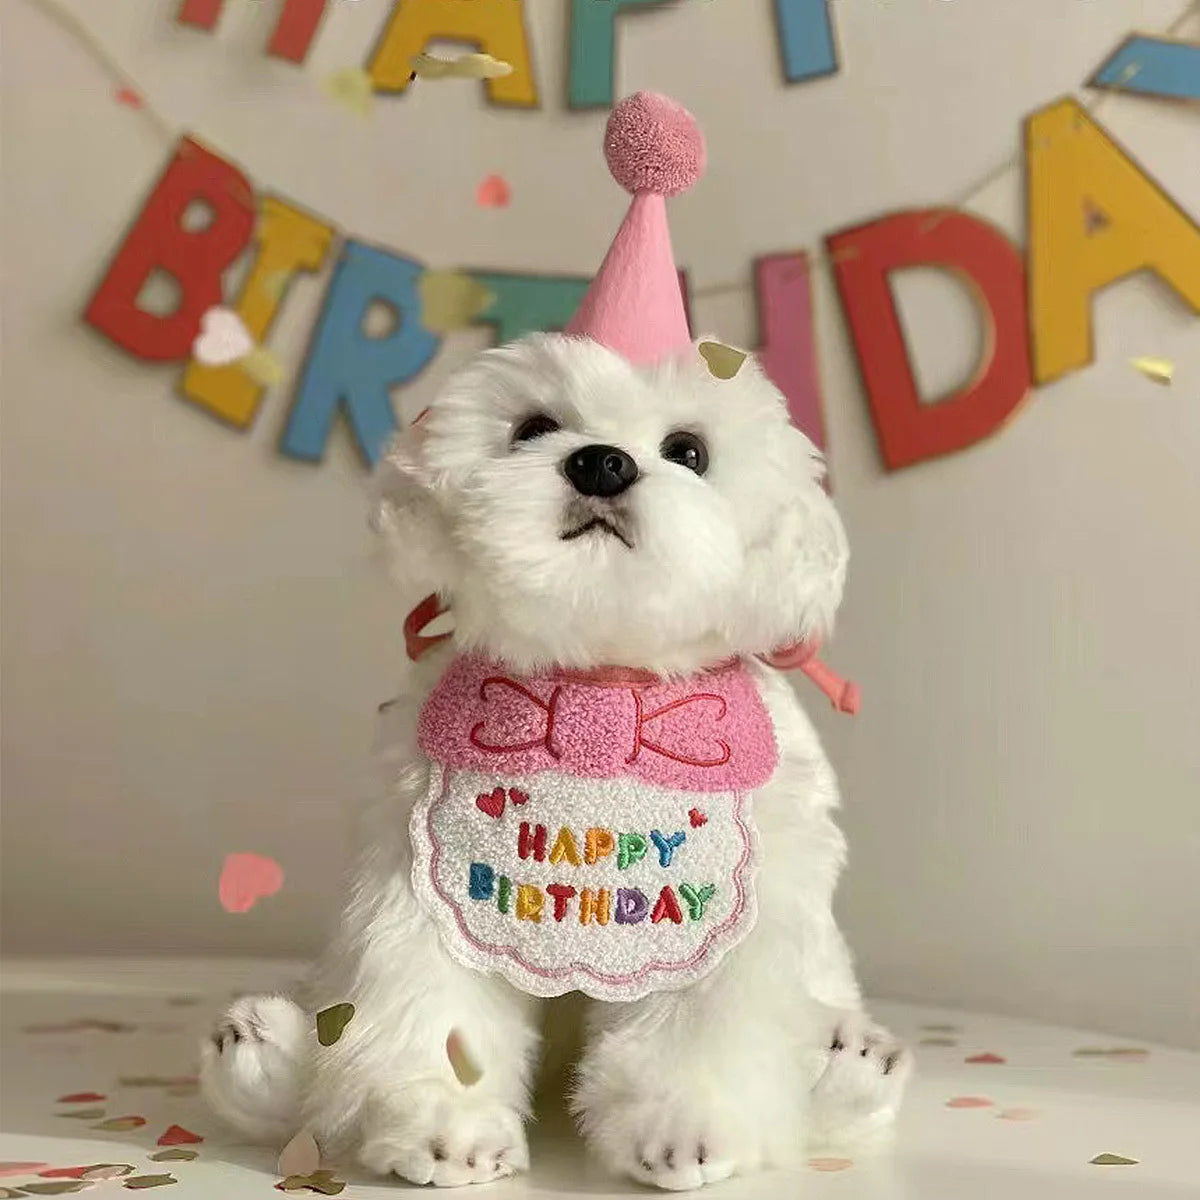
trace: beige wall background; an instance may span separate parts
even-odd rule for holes
[[[404,673],[399,624],[413,596],[397,596],[368,557],[362,468],[343,431],[319,467],[276,454],[294,378],[271,391],[253,431],[236,435],[173,394],[180,370],[132,361],[81,324],[82,307],[172,149],[146,118],[114,102],[110,78],[31,0],[3,4],[3,917],[8,952],[309,954],[330,919],[377,703],[396,691]],[[838,902],[870,989],[1200,1045],[1200,322],[1155,282],[1139,277],[1107,292],[1096,305],[1097,364],[1037,393],[1002,434],[967,452],[892,475],[882,472],[834,290],[824,271],[816,279],[817,324],[836,495],[855,546],[848,596],[831,660],[861,683],[867,702],[859,719],[837,718],[806,688],[842,777],[852,862]],[[704,184],[672,205],[675,248],[695,287],[749,278],[750,261],[892,209],[954,199],[1018,147],[1021,116],[1079,85],[1128,30],[1165,28],[1185,6],[1176,0],[837,0],[843,71],[827,81],[783,86],[768,0],[692,0],[621,20],[618,91],[655,87],[684,100],[706,125],[712,166]],[[262,54],[278,5],[230,0],[215,36],[175,25],[176,0],[67,0],[174,122],[203,136],[267,188],[330,218],[351,235],[416,255],[431,265],[592,272],[625,207],[597,152],[605,115],[565,109],[565,3],[526,0],[543,107],[535,113],[487,108],[474,85],[426,85],[359,120],[320,95],[321,75],[363,61],[389,6],[382,0],[336,0],[302,69]],[[1117,97],[1100,118],[1190,212],[1200,216],[1200,109]],[[925,390],[935,396],[969,372],[979,337],[966,299],[942,277],[916,272],[897,285]],[[241,917],[218,908],[215,883],[224,854],[238,849],[275,855],[288,872],[284,892]],[[271,343],[294,377],[329,274],[297,284]],[[395,398],[409,418],[487,335],[473,330],[448,338],[431,369]],[[737,342],[756,339],[750,291],[694,304],[698,324]],[[971,207],[1020,236],[1023,203],[1016,169],[987,188]],[[473,186],[494,170],[513,185],[509,209],[477,210]],[[1156,388],[1126,365],[1143,353],[1175,360],[1176,385]]]

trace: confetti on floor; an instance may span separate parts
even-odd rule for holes
[[[817,1157],[808,1160],[808,1166],[814,1170],[824,1172],[836,1172],[850,1168],[853,1164],[852,1160],[844,1158],[828,1157]]]
[[[333,1172],[328,1170],[319,1170],[306,1175],[296,1175],[287,1177],[275,1185],[278,1190],[289,1191],[307,1190],[330,1196],[339,1194],[346,1186],[345,1182],[333,1178]]]
[[[124,1180],[124,1187],[135,1190],[140,1190],[175,1184],[179,1181],[171,1174],[158,1174],[154,1175],[133,1176]]]
[[[61,1118],[77,1119],[88,1120],[95,1120],[104,1117],[106,1110],[102,1108],[85,1108],[66,1112],[62,1112],[55,1114]]]
[[[21,1185],[20,1193],[31,1195],[65,1195],[88,1190],[95,1186],[93,1182],[80,1179],[47,1181],[43,1183],[28,1183]]]
[[[973,1096],[959,1096],[946,1101],[946,1108],[959,1109],[994,1107],[994,1101],[985,1097]]]
[[[284,874],[280,865],[271,858],[253,853],[230,853],[224,861],[218,888],[218,895],[221,905],[227,912],[242,913],[250,910],[258,900],[271,896],[279,891],[284,881]],[[242,358],[248,351],[244,350],[237,358]]]
[[[149,1160],[157,1162],[180,1161],[193,1161],[199,1156],[197,1151],[180,1148],[173,1148],[160,1151],[149,1155]]]
[[[196,1144],[204,1141],[203,1136],[194,1133],[176,1124],[172,1124],[159,1137],[156,1144],[160,1146],[169,1146],[189,1144]]]
[[[1161,385],[1167,386],[1172,383],[1174,371],[1174,364],[1169,360],[1151,356],[1130,359],[1130,365],[1150,380]]]
[[[1148,1057],[1149,1052],[1146,1048],[1134,1047],[1082,1047],[1073,1051],[1074,1057],[1105,1057],[1131,1059],[1143,1059]]]
[[[1106,1166],[1127,1165],[1138,1165],[1139,1160],[1134,1159],[1111,1153],[1102,1153],[1089,1160],[1090,1165],[1102,1165]]]
[[[1026,1121],[1033,1120],[1041,1115],[1039,1110],[1026,1107],[1013,1107],[1000,1110],[995,1114],[998,1119],[1013,1121]]]
[[[60,1096],[55,1103],[64,1104],[70,1104],[93,1103],[106,1100],[106,1095],[95,1092],[79,1092]]]
[[[487,208],[502,208],[508,206],[511,198],[511,190],[506,180],[498,174],[491,174],[481,181],[476,190],[475,198],[477,206]]]
[[[969,1064],[1005,1064],[1007,1060],[1003,1057],[992,1052],[985,1052],[978,1054],[966,1057],[964,1061]]]
[[[318,1012],[316,1016],[316,1025],[319,1043],[323,1046],[331,1046],[339,1040],[345,1028],[353,1018],[355,1013],[354,1004],[347,1002],[341,1002]]]
[[[919,1026],[919,1030],[923,1032],[945,1034],[962,1033],[961,1027],[951,1024],[924,1024]]]
[[[320,1168],[320,1150],[310,1130],[302,1129],[290,1140],[280,1153],[276,1168],[279,1175],[287,1177],[296,1176],[308,1176]]]
[[[745,352],[718,342],[704,341],[699,344],[698,351],[707,364],[710,374],[720,380],[728,380],[735,377],[747,357]]]
[[[124,1132],[146,1125],[146,1118],[135,1115],[128,1115],[103,1121],[91,1127],[106,1132]]]
[[[943,1036],[933,1036],[919,1039],[919,1045],[930,1046],[955,1047],[959,1044],[957,1039]]]
[[[29,1174],[49,1165],[45,1162],[31,1161],[0,1161],[0,1177],[6,1177]]]

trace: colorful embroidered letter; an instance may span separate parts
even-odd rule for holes
[[[641,922],[645,918],[648,908],[648,899],[640,889],[619,888],[616,895],[616,922],[620,924],[633,924]]]
[[[281,452],[293,458],[320,461],[339,409],[348,417],[361,454],[368,463],[375,463],[396,423],[389,389],[415,377],[434,355],[441,340],[421,325],[417,280],[423,268],[417,261],[351,241],[346,244],[329,287],[297,395],[281,443]],[[370,336],[363,327],[369,313],[379,304],[395,315],[395,327],[384,336]]]
[[[418,0],[403,0],[395,5],[368,69],[377,91],[404,92],[410,84],[412,74],[411,59],[423,50],[431,39],[463,40],[513,67],[511,75],[486,80],[488,101],[494,104],[536,108],[538,100],[525,29],[523,0]]]
[[[1063,99],[1035,113],[1027,122],[1026,138],[1029,226],[1029,299],[1036,380],[1043,383],[1087,365],[1093,359],[1091,301],[1097,291],[1140,270],[1151,270],[1196,312],[1200,314],[1200,228],[1073,99]]]
[[[88,323],[133,356],[150,361],[187,361],[204,312],[222,303],[222,274],[249,242],[254,229],[255,199],[250,182],[237,168],[190,139],[184,138],[121,246],[87,308],[85,318]],[[137,302],[144,285],[156,271],[172,277],[180,287],[179,307],[166,315],[139,309]],[[209,220],[202,229],[185,228],[185,213],[195,206],[204,209]]]
[[[498,911],[503,914],[508,914],[512,887],[510,878],[502,875],[499,880],[499,884],[497,897]]]
[[[531,828],[528,822],[521,822],[518,839],[518,854],[523,859],[527,859],[532,854],[535,860],[540,862],[545,859],[547,834],[546,827],[540,824],[535,825],[531,834]]]
[[[668,918],[675,924],[681,924],[683,919],[680,909],[673,890],[670,886],[664,886],[656,903],[651,917],[652,923],[656,924],[662,920]]]
[[[644,857],[647,847],[647,842],[643,835],[636,833],[620,833],[618,840],[618,869],[625,869]]]
[[[689,909],[689,914],[692,920],[699,920],[703,915],[706,904],[715,892],[715,885],[709,884],[698,888],[688,883],[682,883],[678,885],[678,889]]]
[[[544,897],[540,888],[535,885],[527,884],[520,884],[517,889],[516,908],[516,915],[518,919],[540,923]]]
[[[479,900],[489,900],[493,896],[495,879],[493,867],[485,863],[475,862],[470,865],[469,872],[469,894],[472,899]]]
[[[586,925],[594,918],[597,924],[603,926],[608,924],[610,916],[610,908],[611,896],[609,889],[602,888],[595,891],[585,887],[580,894],[580,924]]]
[[[575,866],[580,866],[580,859],[576,841],[570,828],[564,826],[560,828],[559,833],[549,855],[550,864],[558,865],[565,859]]]
[[[595,864],[598,860],[611,854],[615,844],[612,833],[607,828],[591,827],[586,832],[584,858],[588,864]]]
[[[255,235],[258,250],[235,307],[254,340],[261,343],[269,332],[291,282],[298,271],[316,271],[321,266],[334,237],[334,228],[274,197],[263,198]],[[211,366],[193,361],[182,376],[181,389],[184,396],[239,428],[245,428],[255,417],[265,388],[237,364]]]
[[[558,884],[548,884],[544,890],[554,898],[554,918],[556,922],[560,922],[566,917],[568,901],[576,895],[576,890],[573,886]]]
[[[650,836],[659,853],[661,866],[665,868],[671,865],[674,850],[686,841],[686,834],[680,830],[666,838],[659,830],[652,830]]]

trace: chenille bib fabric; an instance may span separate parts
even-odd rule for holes
[[[411,814],[414,889],[453,956],[473,968],[500,973],[521,990],[544,997],[577,989],[602,1000],[632,1000],[654,991],[684,987],[707,973],[753,927],[756,842],[749,794],[771,777],[777,757],[773,728],[753,680],[739,662],[680,681],[628,674],[518,676],[476,657],[454,659],[428,699],[418,722],[418,743],[431,760],[430,789]]]

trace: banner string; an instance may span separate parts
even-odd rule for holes
[[[187,131],[175,124],[126,71],[116,56],[104,43],[63,0],[32,0],[35,4],[78,41],[114,80],[137,95],[139,102],[138,107],[171,141],[178,141]],[[990,186],[1020,167],[1024,156],[1019,148],[939,208],[949,211],[966,208]],[[689,298],[695,300],[751,291],[753,285],[745,280],[689,288]],[[1155,36],[1165,38],[1173,38],[1193,15],[1200,15],[1200,0],[1189,0],[1175,19]],[[847,250],[838,256],[801,247],[797,252],[805,255],[809,270],[830,265],[856,252]],[[1120,95],[1119,89],[1105,89],[1080,102],[1087,112],[1094,115],[1113,97]],[[942,213],[934,213],[924,229],[927,233],[944,219]]]

